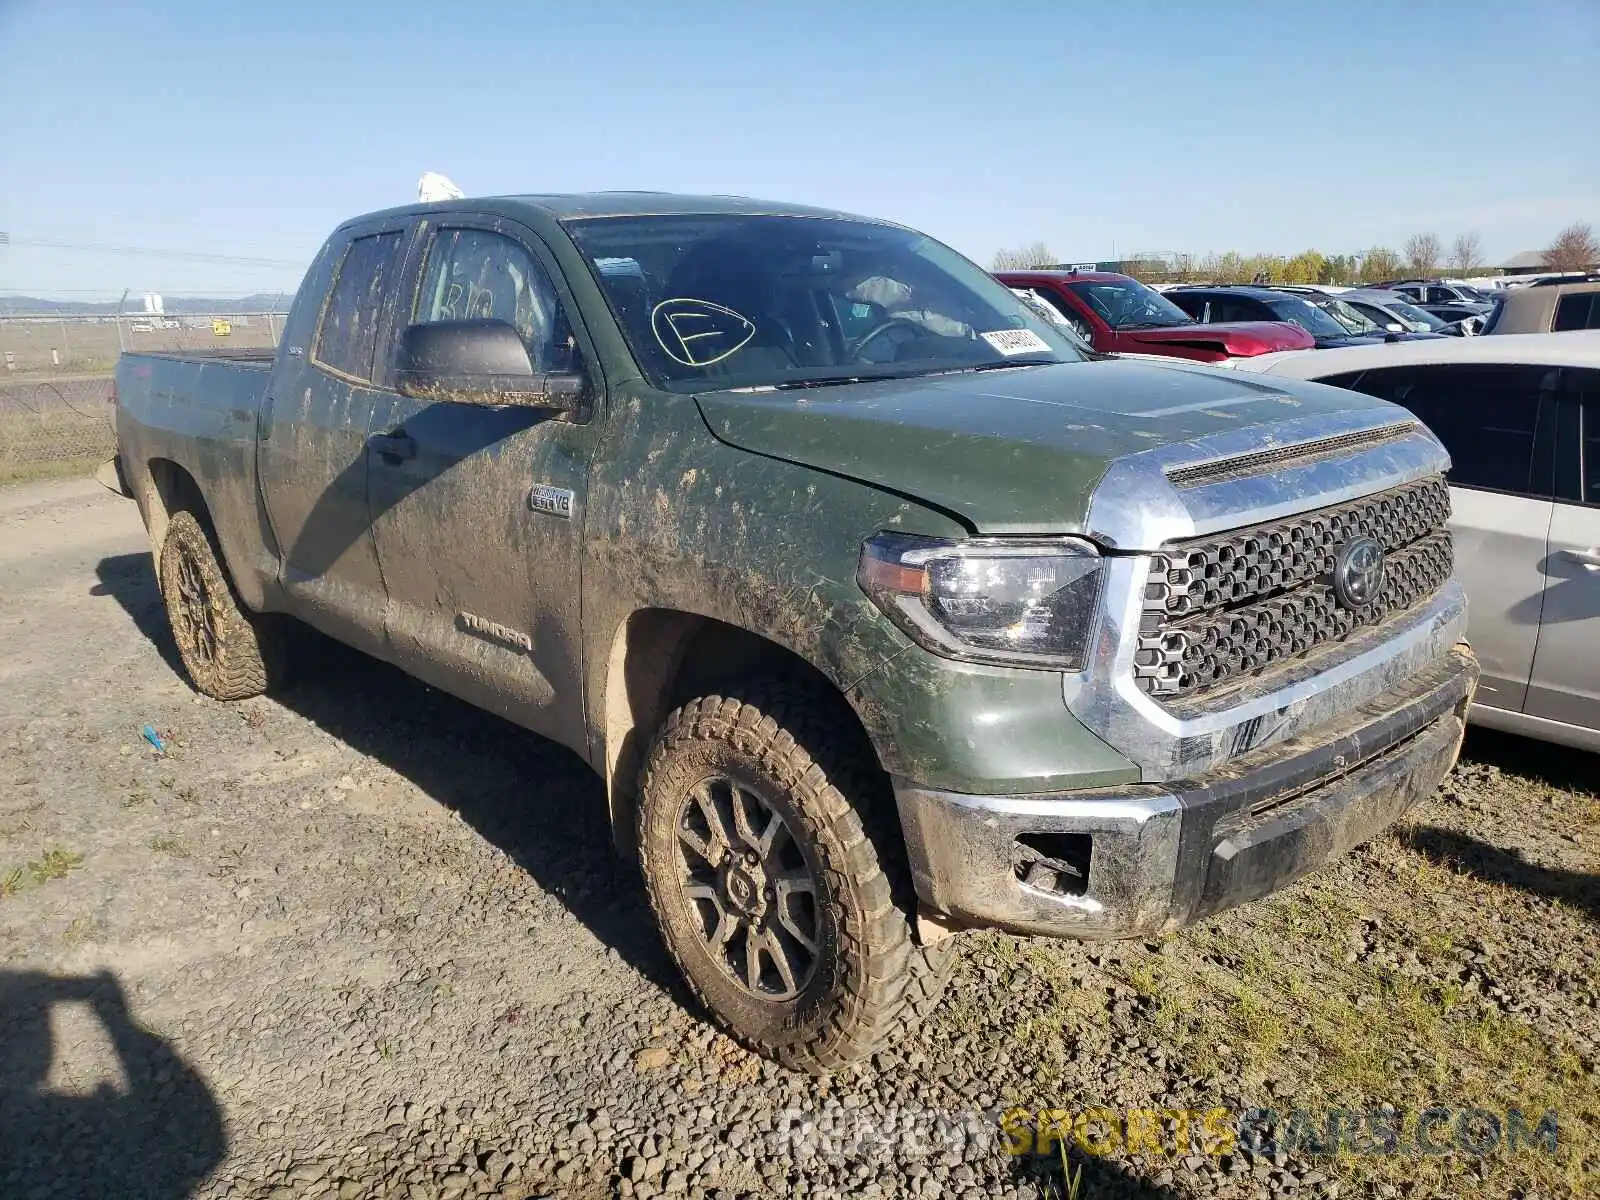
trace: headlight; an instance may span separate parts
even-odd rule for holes
[[[1066,671],[1082,670],[1101,591],[1103,561],[1090,543],[1071,538],[1041,540],[981,539],[958,542],[884,533],[864,544],[857,576],[861,587],[914,641],[939,654],[961,660]]]

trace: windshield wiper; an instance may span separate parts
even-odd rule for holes
[[[914,378],[932,372],[918,371],[906,371],[842,376],[814,377],[779,381],[767,386],[777,390],[793,390],[825,387],[885,380],[900,380]]]
[[[1060,360],[1052,358],[1031,357],[979,364],[968,367],[955,368],[948,372],[942,373],[959,373],[967,371],[979,372],[1039,365],[1058,365]]]

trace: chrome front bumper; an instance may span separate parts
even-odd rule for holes
[[[895,791],[921,904],[951,923],[999,927],[1023,933],[1085,938],[1147,936],[1277,890],[1373,836],[1436,788],[1455,761],[1479,670],[1469,649],[1459,644],[1389,689],[1347,709],[1344,715],[1245,755],[1190,781],[1067,793],[985,797],[934,791],[897,779]]]

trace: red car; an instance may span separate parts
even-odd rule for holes
[[[1303,329],[1291,323],[1259,321],[1200,324],[1155,290],[1128,276],[1108,272],[1036,271],[996,272],[999,281],[1040,305],[1050,316],[1073,329],[1098,352],[1171,356],[1210,364],[1277,351],[1312,348],[1316,341]]]

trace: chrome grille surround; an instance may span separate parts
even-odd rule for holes
[[[1434,476],[1358,500],[1279,521],[1170,545],[1152,556],[1133,666],[1139,690],[1159,699],[1182,699],[1255,676],[1330,642],[1344,640],[1359,628],[1374,626],[1432,596],[1449,578],[1454,564],[1448,531],[1449,493],[1443,477]],[[1375,537],[1387,550],[1385,580],[1378,599],[1358,610],[1342,607],[1335,596],[1332,578],[1338,550],[1357,537]]]
[[[1376,627],[1364,627],[1318,653],[1287,662],[1266,684],[1177,700],[1161,700],[1139,689],[1133,671],[1152,554],[1171,544],[1279,520],[1357,500],[1445,472],[1450,462],[1441,444],[1418,422],[1409,433],[1337,455],[1274,465],[1267,475],[1236,475],[1230,464],[1243,456],[1394,425],[1399,410],[1350,392],[1351,409],[1298,414],[1296,397],[1282,397],[1283,420],[1241,427],[1133,454],[1113,463],[1092,497],[1086,532],[1108,550],[1103,607],[1085,670],[1063,675],[1063,699],[1074,718],[1139,768],[1144,782],[1198,779],[1249,752],[1317,728],[1442,658],[1466,635],[1466,596],[1458,580],[1451,578],[1430,598]],[[1229,477],[1174,487],[1170,473],[1203,466]]]

